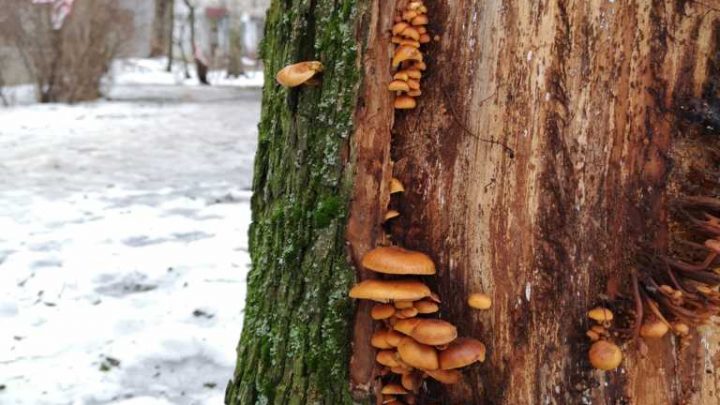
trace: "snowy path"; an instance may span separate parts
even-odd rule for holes
[[[37,105],[0,109],[0,404],[220,404],[234,365],[234,350],[239,334],[248,262],[247,237],[251,176],[259,111],[259,90],[146,85],[115,88],[112,94],[114,100],[73,106]]]

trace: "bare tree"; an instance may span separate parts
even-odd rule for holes
[[[208,68],[207,62],[203,58],[201,50],[198,46],[196,39],[196,5],[190,0],[183,0],[184,3],[189,11],[188,19],[190,30],[190,40],[193,59],[195,63],[198,79],[201,84],[208,85],[210,84],[207,78]]]
[[[72,12],[60,28],[53,27],[50,5],[39,5],[23,0],[5,0],[12,3],[0,17],[0,35],[4,40],[17,48],[23,64],[32,78],[36,87],[38,102],[75,102],[94,99],[100,96],[100,81],[109,69],[111,62],[131,33],[131,14],[120,7],[118,0],[76,0]]]

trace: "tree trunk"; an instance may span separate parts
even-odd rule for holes
[[[150,57],[156,57],[166,55],[169,49],[168,44],[172,40],[171,33],[172,35],[171,27],[173,24],[173,0],[155,0],[154,15],[151,35],[150,52]]]
[[[251,238],[252,269],[248,279],[248,297],[235,377],[228,387],[227,404],[339,404],[370,401],[378,390],[377,370],[369,340],[374,327],[367,302],[350,303],[346,293],[353,280],[379,277],[359,267],[360,257],[385,238],[382,221],[388,202],[402,214],[389,228],[394,243],[432,255],[439,273],[426,281],[443,297],[440,316],[458,326],[459,335],[476,337],[488,345],[487,361],[466,370],[463,383],[445,388],[429,383],[420,403],[467,404],[618,404],[719,404],[718,342],[710,327],[694,331],[686,347],[677,346],[674,336],[644,343],[637,338],[618,336],[625,358],[618,371],[594,371],[587,362],[586,311],[596,305],[633,300],[632,278],[641,252],[669,252],[681,223],[672,215],[671,204],[689,190],[690,164],[718,165],[701,152],[719,149],[718,136],[704,136],[694,106],[714,117],[720,82],[720,5],[715,1],[536,1],[428,2],[431,34],[439,37],[423,49],[428,67],[416,110],[394,112],[389,92],[392,20],[396,2],[391,0],[316,2],[275,1],[269,11],[263,52],[266,80],[255,173]],[[285,64],[315,59],[326,67],[319,87],[280,88],[272,78]],[[494,299],[490,311],[477,312],[467,308],[466,296],[473,291],[487,291]],[[386,186],[393,175],[405,184],[406,193],[391,200]],[[694,192],[718,197],[717,184],[691,188]],[[620,314],[619,325],[634,323],[632,313]]]

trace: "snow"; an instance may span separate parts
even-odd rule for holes
[[[73,105],[21,105],[0,110],[0,404],[120,404],[125,405],[220,404],[234,366],[235,348],[240,333],[248,265],[247,238],[251,177],[259,112],[259,90],[227,85],[209,87],[160,82],[150,77],[134,81],[127,75],[109,90],[109,100]]]

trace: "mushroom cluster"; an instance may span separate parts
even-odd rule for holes
[[[595,324],[586,332],[586,336],[593,342],[590,348],[588,355],[591,365],[598,369],[607,371],[612,370],[618,367],[622,361],[623,356],[619,347],[610,341],[611,335],[608,329],[611,327],[614,316],[613,312],[606,308],[602,307],[597,307],[587,312],[587,315]]]
[[[388,89],[396,93],[394,104],[395,109],[412,109],[416,107],[416,102],[415,98],[421,95],[420,81],[426,68],[420,47],[431,40],[426,28],[428,22],[427,9],[421,0],[412,0],[404,7],[397,11],[392,29],[392,42],[396,45],[392,61],[393,79],[388,85]]]
[[[360,262],[363,267],[381,275],[384,279],[370,279],[357,283],[350,291],[350,297],[375,301],[370,314],[373,319],[381,323],[371,338],[371,346],[377,349],[376,362],[381,366],[380,375],[384,381],[381,390],[383,404],[414,404],[425,378],[429,377],[443,384],[455,384],[463,378],[458,369],[485,360],[485,345],[473,338],[458,338],[457,327],[446,321],[431,317],[439,311],[440,298],[419,278],[435,275],[436,266],[428,255],[396,246],[380,246],[366,253]],[[391,192],[402,192],[404,188],[396,178],[390,183]]]

